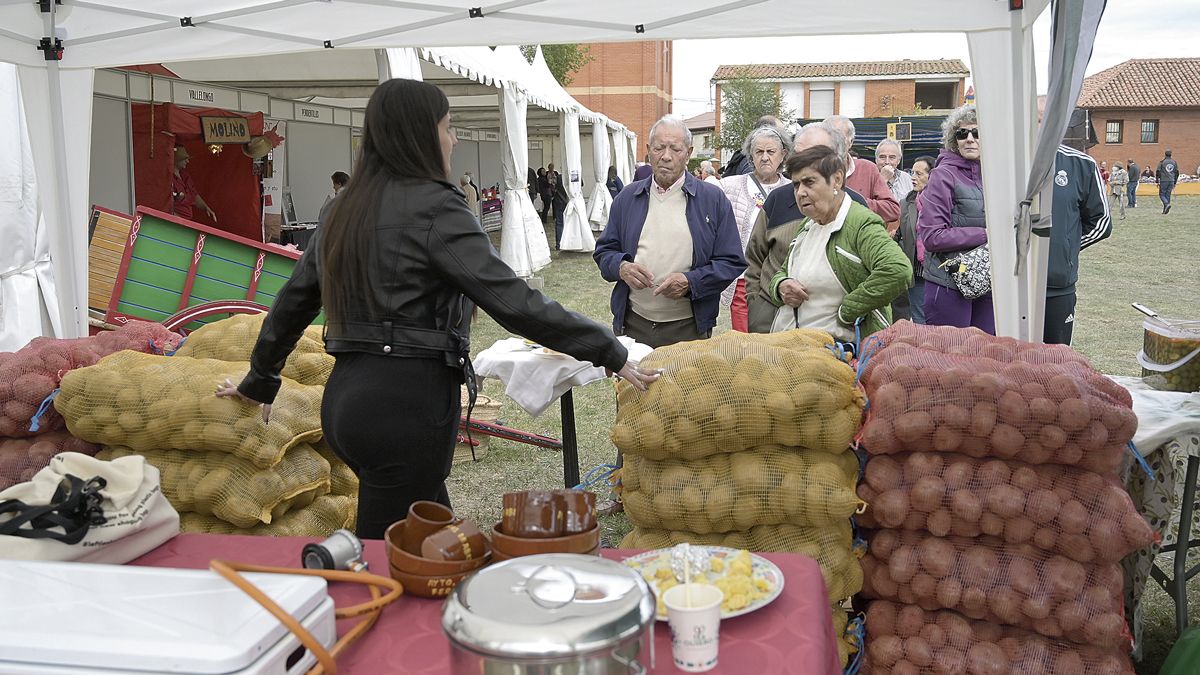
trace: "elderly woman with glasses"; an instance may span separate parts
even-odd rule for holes
[[[756,127],[745,139],[742,149],[743,155],[748,158],[753,169],[746,174],[728,176],[720,180],[720,185],[732,205],[738,228],[743,251],[745,251],[755,224],[762,211],[768,195],[777,188],[789,184],[781,174],[783,163],[787,159],[792,142],[792,135],[780,127],[769,125]],[[748,333],[748,307],[745,288],[746,281],[743,275],[722,293],[722,305],[730,309],[732,330]]]
[[[944,149],[940,153],[927,185],[920,198],[921,206],[917,224],[917,232],[926,254],[922,273],[926,281],[924,305],[926,323],[930,325],[974,326],[994,335],[995,327],[991,292],[972,300],[962,296],[951,275],[960,255],[987,244],[983,189],[980,164],[981,141],[975,106],[965,105],[951,112],[942,125]]]

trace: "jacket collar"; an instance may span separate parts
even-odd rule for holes
[[[698,191],[698,186],[702,181],[696,178],[689,172],[685,171],[684,176],[684,182],[681,188],[689,197],[695,197]],[[651,176],[643,180],[632,183],[631,186],[634,190],[634,194],[638,196],[648,193],[654,178],[652,174]]]

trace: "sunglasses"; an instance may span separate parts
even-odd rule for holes
[[[980,133],[978,128],[961,128],[955,131],[955,136],[957,140],[966,140],[969,135],[973,135],[977,140],[980,139]]]

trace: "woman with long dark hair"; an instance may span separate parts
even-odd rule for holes
[[[336,360],[326,387],[320,414],[326,441],[360,479],[357,528],[359,537],[379,539],[390,524],[404,517],[412,501],[433,500],[450,505],[446,488],[460,416],[460,384],[475,387],[469,352],[469,324],[475,302],[506,328],[551,348],[610,369],[642,390],[658,376],[626,362],[627,353],[610,329],[566,309],[528,286],[499,258],[465,202],[463,193],[447,179],[454,140],[447,97],[435,85],[395,78],[378,86],[367,106],[360,153],[352,177],[276,299],[253,350],[249,373],[236,388],[228,380],[217,393],[264,403],[264,420],[281,385],[280,371],[299,337],[324,306],[326,313],[326,349]]]

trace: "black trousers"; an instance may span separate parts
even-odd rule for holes
[[[411,502],[428,499],[450,506],[445,481],[450,472],[460,415],[460,385],[454,371],[438,359],[392,357],[360,353],[339,353],[323,397],[321,416],[326,439],[331,448],[360,478],[356,534],[363,539],[382,539],[387,526],[406,517]]]
[[[1056,296],[1051,296],[1046,299],[1044,334],[1043,340],[1047,344],[1071,344],[1077,295],[1073,292],[1068,294]]]

